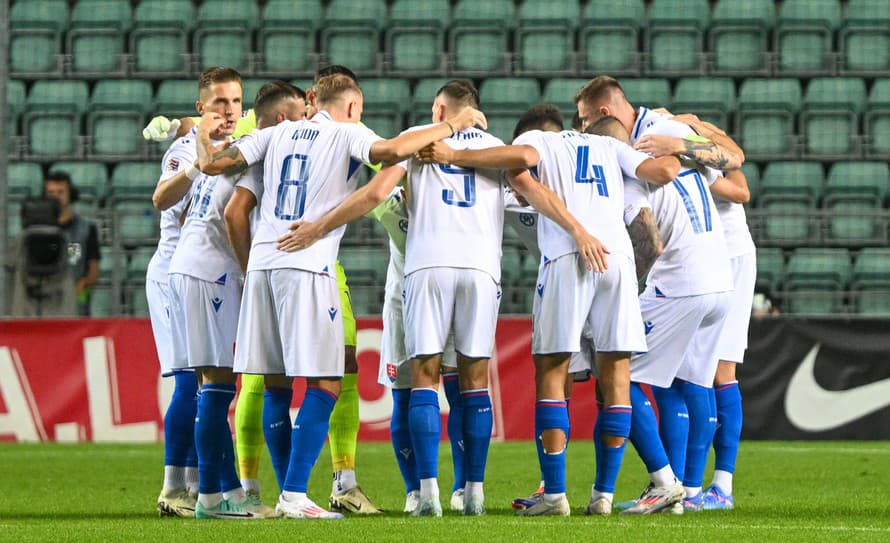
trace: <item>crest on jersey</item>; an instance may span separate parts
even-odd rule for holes
[[[169,172],[178,171],[180,164],[179,160],[175,158],[170,158],[166,164],[165,171]]]
[[[394,364],[387,363],[385,368],[387,377],[392,384],[396,381],[398,374],[398,365]]]
[[[398,224],[399,224],[399,228],[403,233],[407,233],[408,229],[408,224],[409,224],[407,219],[401,219]]]
[[[215,282],[215,284],[222,285],[224,286],[226,284],[227,274],[222,274]]]
[[[223,302],[223,300],[217,297],[216,297],[211,300],[211,303],[213,307],[215,312],[218,312]]]
[[[332,322],[333,322],[337,313],[337,309],[333,307],[328,308],[328,313]]]
[[[527,227],[531,227],[535,225],[536,221],[534,214],[528,213],[522,213],[519,215],[519,219],[522,224]]]

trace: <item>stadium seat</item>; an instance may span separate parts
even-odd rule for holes
[[[8,138],[7,143],[10,159],[15,160],[18,156],[18,148],[19,122],[21,115],[25,108],[26,96],[25,86],[22,81],[14,80],[6,80],[6,97],[8,117],[8,121],[4,135]]]
[[[756,261],[757,269],[756,290],[761,291],[773,292],[778,290],[781,286],[784,279],[784,270],[785,266],[783,253],[782,249],[776,248],[766,248],[758,247],[756,251]]]
[[[362,81],[361,85],[363,93],[365,108],[362,119],[365,124],[383,137],[393,137],[401,132],[405,128],[403,119],[403,115],[410,109],[411,99],[411,94],[408,82],[404,79],[367,79]]]
[[[793,136],[795,115],[800,110],[802,99],[800,82],[796,79],[771,79],[749,78],[742,83],[738,96],[738,109],[736,113],[735,131],[739,136],[739,142],[750,160],[794,158],[797,154],[796,143]]]
[[[127,198],[140,200],[144,202],[151,198],[158,181],[160,173],[158,164],[154,162],[125,162],[119,164],[114,168],[108,193],[110,199],[114,200]]]
[[[5,212],[6,212],[5,219],[0,219],[1,220],[7,220],[7,232],[10,242],[15,239],[22,230],[21,221],[21,201],[14,199],[7,200]]]
[[[155,94],[155,103],[156,113],[164,115],[170,118],[179,117],[192,116],[196,115],[195,108],[195,103],[198,93],[197,82],[193,80],[162,80]]]
[[[523,113],[530,107],[540,102],[540,89],[537,80],[529,78],[486,78],[479,87],[480,98],[486,111],[493,110]]]
[[[61,71],[61,35],[67,26],[69,15],[67,2],[62,0],[15,1],[9,12],[9,69],[13,77],[57,77]]]
[[[870,245],[887,242],[887,228],[886,221],[882,219],[884,215],[879,198],[860,195],[834,195],[826,197],[823,208],[831,212],[828,217],[828,234],[827,241],[832,244],[841,244],[845,246],[864,245]]]
[[[683,74],[702,74],[704,69],[703,54],[703,36],[709,22],[710,8],[707,0],[653,0],[648,13],[648,28],[646,34],[645,52],[649,55],[648,69],[650,73],[666,75]]]
[[[660,108],[669,106],[671,95],[669,83],[666,79],[651,79],[643,78],[641,79],[623,79],[619,81],[629,102],[636,108],[643,106],[651,108]]]
[[[827,314],[838,312],[841,308],[843,292],[849,283],[852,276],[852,265],[848,249],[795,249],[789,259],[786,274],[785,288],[789,296],[789,308],[792,313]]]
[[[403,75],[411,77],[439,75],[443,75],[445,68],[445,56],[444,52],[445,30],[450,23],[450,6],[448,0],[428,0],[421,2],[410,0],[396,0],[392,5],[390,17],[390,25],[386,32],[386,51],[387,55],[386,70],[389,75]]]
[[[70,71],[80,76],[100,75],[98,76],[125,75],[126,67],[124,60],[125,33],[129,31],[132,21],[130,2],[126,0],[79,0],[71,12],[71,21],[67,36],[67,51],[71,56]]]
[[[359,75],[380,75],[381,61],[379,51],[380,34],[386,22],[386,5],[383,0],[333,0],[327,5],[326,24],[321,33],[322,52],[326,63],[347,65]]]
[[[253,74],[252,43],[252,31],[258,23],[260,15],[258,4],[252,1],[247,2],[239,0],[204,0],[198,11],[196,28],[193,34],[193,49],[197,62],[196,70],[199,72],[212,66],[226,66],[236,69],[243,75]]]
[[[852,287],[857,313],[871,315],[890,313],[890,249],[883,247],[878,248],[865,248],[860,251],[853,266]]]
[[[270,0],[263,10],[262,23],[258,32],[258,47],[262,60],[258,74],[267,76],[290,77],[296,74],[311,76],[317,70],[318,58],[315,45],[316,30],[323,22],[323,12],[320,0]]]
[[[449,33],[449,50],[452,56],[451,74],[461,76],[494,76],[507,74],[511,67],[508,39],[509,32],[512,28],[515,17],[515,9],[512,0],[491,0],[484,2],[473,0],[460,0],[454,8],[452,26]]]
[[[246,111],[249,109],[254,107],[256,95],[260,88],[269,81],[265,79],[242,79],[242,96],[243,110]]]
[[[708,35],[708,50],[713,54],[710,69],[713,74],[728,75],[767,75],[770,67],[768,36],[775,23],[775,2],[771,0],[719,0],[714,9]]]
[[[433,103],[438,90],[450,80],[443,78],[425,78],[418,81],[413,91],[412,96],[411,114],[409,121],[411,125],[423,124],[431,122],[431,112]],[[485,105],[483,101],[483,109]]]
[[[29,157],[53,159],[76,157],[81,156],[82,152],[79,136],[81,117],[88,106],[88,89],[85,81],[55,81],[41,80],[33,84],[26,102],[26,112],[23,117],[23,132],[26,136]]]
[[[149,317],[149,310],[147,301],[146,292],[144,284],[138,285],[133,284],[127,287],[125,291],[125,298],[126,302],[125,309],[125,313],[135,317]]]
[[[809,156],[827,159],[839,159],[856,157],[860,151],[858,135],[859,131],[859,116],[864,107],[866,92],[864,80],[857,78],[826,77],[813,79],[808,86],[800,118],[800,132],[805,138],[804,152]]]
[[[694,113],[703,120],[708,121],[729,132],[730,112],[735,109],[735,88],[732,80],[728,78],[686,78],[679,81],[675,87],[671,110],[676,114],[687,112]]]
[[[614,75],[639,75],[641,66],[639,51],[640,32],[645,20],[645,12],[642,0],[629,0],[618,2],[607,0],[591,0],[585,7],[579,34],[579,50],[583,58],[582,65],[582,73],[608,73]]]
[[[350,284],[363,285],[381,285],[385,279],[389,258],[388,251],[382,245],[375,247],[341,247],[338,258],[345,270]]]
[[[124,270],[125,268],[124,278],[127,283],[144,283],[145,281],[148,265],[156,250],[154,247],[138,247],[129,252],[127,255],[122,255],[125,260]]]
[[[383,303],[383,292],[378,286],[356,285],[354,286],[350,285],[350,299],[355,316],[376,316],[381,314]],[[350,276],[350,284],[351,282],[351,274]]]
[[[835,162],[829,172],[826,184],[826,195],[860,196],[875,197],[881,202],[887,201],[890,185],[890,168],[886,162],[865,162],[851,161],[851,162]]]
[[[182,77],[190,68],[190,58],[187,35],[195,19],[194,3],[189,0],[141,0],[135,10],[134,17],[134,28],[129,37],[129,50],[134,58],[133,70],[137,74],[143,76],[172,77]]]
[[[565,121],[565,128],[569,128],[569,124],[571,117],[576,113],[576,107],[574,103],[574,97],[588,80],[584,79],[564,79],[556,78],[547,80],[542,97],[542,102],[557,105],[560,109]]]
[[[741,168],[742,173],[745,175],[749,189],[750,197],[749,201],[746,205],[746,207],[753,207],[756,203],[761,193],[761,184],[762,186],[760,170],[757,164],[753,162],[745,162]]]
[[[133,80],[102,80],[97,83],[92,94],[90,111],[87,117],[87,132],[90,137],[88,152],[92,158],[118,159],[122,158],[137,159],[144,155],[146,151],[145,143],[141,135],[141,129],[152,106],[152,87],[147,81]]]
[[[118,201],[112,203],[112,231],[117,244],[127,247],[143,246],[156,246],[159,235],[159,216],[149,200],[144,202]]]
[[[105,165],[99,162],[81,161],[62,161],[51,164],[47,171],[51,172],[59,170],[64,171],[70,174],[73,182],[78,188],[81,201],[96,203],[105,197],[108,187],[108,173]]]
[[[502,277],[501,281],[502,285],[513,285],[518,283],[520,277],[521,259],[521,254],[517,247],[505,244],[502,252],[501,269]],[[505,238],[507,231],[512,231],[512,228],[504,228]]]
[[[760,188],[760,197],[762,201],[772,199],[793,200],[801,201],[814,206],[822,196],[825,176],[821,163],[815,162],[799,162],[783,161],[769,163],[763,171]]]
[[[872,86],[869,96],[864,120],[865,132],[867,136],[867,145],[865,146],[866,156],[872,158],[890,159],[890,79],[877,79]]]
[[[42,189],[43,176],[43,172],[39,164],[27,162],[11,162],[7,164],[7,176],[8,198],[17,200],[39,195]]]
[[[848,0],[843,27],[839,30],[838,43],[842,60],[842,69],[844,73],[860,75],[874,75],[883,74],[890,70],[890,3],[883,0]]]
[[[578,0],[524,0],[520,6],[518,16],[519,25],[515,33],[514,51],[517,56],[516,75],[535,75],[539,76],[570,75],[575,74],[576,68],[574,34],[580,15]]]
[[[818,239],[818,219],[815,215],[815,208],[810,204],[804,201],[778,198],[768,199],[761,197],[761,202],[758,207],[764,211],[765,215],[764,227],[757,242],[763,242],[770,245],[793,246],[808,244]]]
[[[540,263],[540,261],[528,254],[524,254],[522,258],[522,264],[520,270],[520,284],[527,286],[534,286],[537,280]]]
[[[841,8],[839,0],[785,0],[782,4],[775,33],[775,47],[778,57],[778,68],[783,74],[794,75],[816,75],[833,73],[835,58],[832,52],[833,32],[840,26],[841,16]]]
[[[120,302],[116,303],[114,299],[114,290],[111,285],[103,284],[97,284],[92,288],[90,306],[91,316],[97,318],[105,318],[118,315],[120,310]]]

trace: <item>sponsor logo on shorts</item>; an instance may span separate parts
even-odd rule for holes
[[[328,308],[328,313],[332,322],[333,322],[337,313],[337,309],[333,307]]]
[[[326,276],[329,275],[329,266],[326,265],[322,270],[321,274]]]
[[[664,298],[666,297],[664,293],[657,287],[655,287],[655,294],[657,298]]]
[[[543,297],[544,287],[544,285],[540,283],[536,285],[536,290],[539,296]]]
[[[644,330],[646,335],[647,335],[651,332],[654,327],[654,323],[651,321],[645,321],[644,324]]]
[[[225,286],[227,278],[227,274],[222,274],[215,282],[215,284],[221,285]]]
[[[223,302],[223,300],[217,297],[213,299],[212,298],[211,303],[215,312],[218,312]]]

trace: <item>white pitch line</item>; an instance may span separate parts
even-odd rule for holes
[[[797,447],[775,446],[769,446],[751,452],[766,451],[788,453],[793,453],[798,452],[802,453],[821,452],[853,454],[861,453],[862,454],[890,454],[890,447],[884,448],[861,448],[843,447],[839,446],[835,447],[831,446],[823,447]]]

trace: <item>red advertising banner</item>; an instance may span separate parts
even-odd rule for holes
[[[7,441],[39,441],[154,442],[163,438],[163,415],[173,391],[173,380],[161,378],[149,321],[145,319],[74,319],[70,320],[0,320],[0,439]],[[495,415],[494,439],[532,439],[534,414],[534,372],[531,356],[531,323],[529,318],[502,318],[498,325],[495,354],[490,367],[490,391]],[[389,419],[392,407],[391,392],[377,383],[382,322],[377,318],[358,319],[358,344],[360,413],[361,419],[360,440],[389,440]],[[576,383],[570,406],[573,438],[591,438],[596,414],[593,382]],[[295,403],[302,398],[303,382],[295,384]],[[443,420],[447,414],[447,402],[440,391]]]

